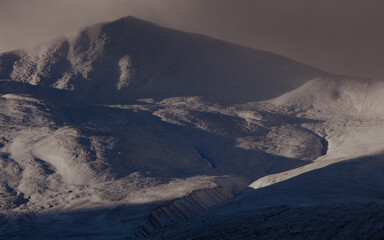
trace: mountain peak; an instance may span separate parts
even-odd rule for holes
[[[126,16],[111,22],[110,23],[122,22],[126,22],[131,23],[129,22],[140,23],[150,23],[150,22],[137,18],[133,16]],[[152,22],[151,24],[153,24]]]
[[[126,26],[141,26],[139,27],[148,26],[154,26],[161,27],[155,24],[138,18],[131,16],[126,16],[114,21],[105,23],[104,26]]]
[[[121,102],[130,101],[140,98],[162,98],[178,96],[203,96],[227,102],[238,102],[262,100],[278,96],[301,85],[308,80],[324,73],[316,69],[275,54],[236,45],[195,34],[183,32],[162,27],[134,17],[128,16],[113,22],[94,25],[85,29],[69,39],[63,38],[41,44],[37,48],[0,55],[0,77],[35,85],[42,85],[60,89],[75,91],[78,97],[89,101],[106,102]]]

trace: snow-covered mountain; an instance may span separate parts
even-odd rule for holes
[[[67,36],[53,39],[33,48],[4,53],[0,57],[0,79],[11,79],[20,82],[66,90],[73,90],[79,93],[75,96],[94,102],[119,102],[150,97],[201,96],[211,97],[217,100],[244,101],[252,101],[274,97],[300,86],[309,78],[326,74],[315,69],[274,54],[239,46],[202,36],[164,28],[132,17],[127,17],[111,23],[98,24],[85,29],[78,33],[72,33]]]
[[[270,238],[305,237],[356,237],[383,237],[379,230],[384,225],[375,209],[382,206],[384,190],[381,184],[383,164],[381,160],[384,143],[383,108],[384,82],[338,76],[324,72],[275,54],[235,45],[207,37],[165,28],[130,17],[113,22],[97,24],[75,33],[53,39],[32,48],[17,50],[0,54],[0,112],[0,239],[124,239],[128,238],[179,239]],[[355,219],[364,212],[376,226],[367,230]],[[333,222],[345,227],[323,231]],[[329,219],[322,217],[323,212],[330,215]],[[347,215],[339,216],[341,211],[348,211]],[[317,226],[308,225],[309,220]]]

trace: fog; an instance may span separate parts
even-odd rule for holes
[[[325,0],[319,1],[297,0],[144,0],[6,0],[0,0],[0,52],[33,45],[48,38],[68,32],[74,31],[90,24],[105,21],[109,21],[122,17],[130,15],[156,23],[161,25],[186,31],[199,33],[250,47],[271,51],[330,72],[356,76],[384,79],[384,49],[381,45],[384,41],[383,24],[384,26],[383,1],[375,0]]]

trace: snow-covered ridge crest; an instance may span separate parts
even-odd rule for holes
[[[301,111],[305,110],[307,116],[324,116],[335,117],[335,115],[345,118],[347,116],[357,118],[376,118],[384,115],[384,88],[384,81],[343,77],[327,77],[325,78],[316,78],[309,81],[302,86],[296,89],[271,100],[267,100],[266,103],[270,103],[274,105],[284,107],[287,109],[296,109],[296,111]]]

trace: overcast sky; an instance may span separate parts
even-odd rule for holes
[[[0,52],[35,44],[45,39],[81,28],[92,23],[112,20],[129,15],[148,20],[161,25],[187,31],[200,33],[232,42],[281,54],[304,63],[332,72],[350,75],[384,79],[384,0],[378,0],[0,0]]]

